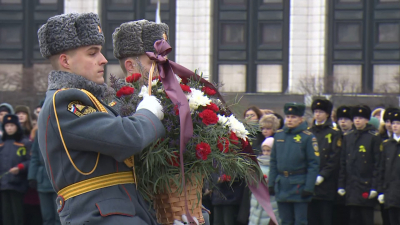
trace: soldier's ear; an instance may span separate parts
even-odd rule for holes
[[[136,64],[135,60],[131,59],[132,58],[127,58],[126,60],[125,58],[124,65],[126,70],[128,74],[131,74],[135,72],[138,72],[136,68]]]
[[[70,64],[68,55],[63,53],[64,54],[60,54],[58,58],[59,65],[63,68],[66,69],[70,69]]]

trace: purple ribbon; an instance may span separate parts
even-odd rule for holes
[[[199,80],[206,87],[208,87],[216,91],[216,95],[222,103],[224,101],[218,90],[209,82],[188,69],[174,62],[169,60],[165,57],[172,49],[170,45],[164,40],[159,40],[154,43],[154,47],[156,51],[156,55],[152,52],[146,52],[146,55],[152,60],[156,62],[161,81],[167,94],[174,104],[179,107],[180,127],[180,165],[182,177],[182,182],[184,190],[185,204],[186,215],[188,218],[190,224],[195,223],[189,212],[187,201],[183,159],[183,154],[187,143],[193,135],[193,124],[191,118],[190,110],[187,99],[181,88],[179,83],[175,77],[176,74],[184,78],[189,78],[195,80]],[[267,186],[265,182],[261,182],[257,184],[249,184],[250,189],[257,200],[267,213],[275,224],[278,225],[277,221],[270,202],[270,197]],[[254,156],[255,155],[250,144],[249,143],[243,151],[244,152]],[[255,157],[251,157],[254,162],[258,163]]]

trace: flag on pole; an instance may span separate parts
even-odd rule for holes
[[[155,20],[156,23],[161,23],[160,8],[160,0],[158,0],[157,3],[156,13]]]

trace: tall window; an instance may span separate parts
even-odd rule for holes
[[[46,22],[49,17],[63,13],[63,0],[0,0],[0,63],[22,63],[26,67],[30,67],[34,63],[43,61],[39,51],[37,32],[40,26]]]
[[[288,65],[289,23],[289,1],[283,0],[223,0],[219,1],[214,1],[214,19],[213,74],[218,74],[212,78],[217,82],[224,83],[220,91],[227,92],[246,92],[250,93],[261,92],[281,92],[286,89],[288,82]]]
[[[400,0],[329,0],[329,41],[328,56],[329,74],[334,82],[331,82],[332,86],[328,87],[335,92],[362,92],[366,93],[375,92],[399,92],[400,69]]]
[[[117,27],[122,23],[129,21],[144,19],[151,21],[155,21],[157,2],[157,0],[103,0],[102,3],[102,20],[103,30],[106,40],[106,45],[104,49],[105,55],[109,62],[114,63],[118,62],[113,55],[113,51],[112,34]],[[161,21],[169,26],[169,33],[168,40],[173,49],[175,45],[175,22],[176,0],[160,0],[160,11]],[[173,61],[175,57],[174,49],[168,56]]]

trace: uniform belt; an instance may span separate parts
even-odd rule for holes
[[[75,183],[64,188],[59,191],[58,195],[63,197],[64,201],[68,200],[70,198],[74,197],[96,190],[112,186],[123,184],[135,183],[132,170],[125,172],[121,172],[104,175],[92,178]]]
[[[279,174],[284,176],[287,177],[291,176],[296,175],[306,174],[307,170],[305,169],[299,169],[301,170],[291,171],[279,171]]]

